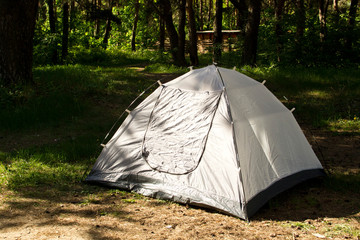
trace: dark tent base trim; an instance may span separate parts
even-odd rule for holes
[[[246,205],[248,219],[252,216],[263,206],[272,198],[280,193],[285,191],[300,183],[310,179],[318,177],[322,177],[326,175],[323,169],[312,169],[310,170],[306,170],[290,175],[279,180],[271,185],[266,189],[259,193],[249,201],[248,201]]]

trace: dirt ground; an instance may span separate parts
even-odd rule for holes
[[[314,180],[300,185],[278,196],[265,206],[248,222],[226,215],[204,209],[143,197],[130,193],[115,191],[95,186],[85,186],[80,183],[76,188],[66,191],[60,191],[44,187],[40,189],[27,189],[27,194],[8,192],[3,192],[0,197],[0,239],[325,239],[359,239],[360,231],[360,197],[358,193],[346,194],[323,187],[323,180]],[[305,133],[325,168],[347,173],[360,173],[360,136],[333,135],[319,130],[305,128]]]

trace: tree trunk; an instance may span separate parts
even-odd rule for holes
[[[71,0],[70,7],[70,19],[69,30],[71,31],[75,29],[75,23],[76,13],[75,0]]]
[[[56,19],[54,11],[54,2],[53,0],[49,0],[47,1],[48,7],[49,22],[50,28],[50,32],[53,37],[53,39],[55,39],[56,29]],[[52,50],[51,57],[51,61],[53,64],[57,64],[58,62],[58,58],[57,45],[56,41],[53,41],[52,44],[51,48]]]
[[[62,45],[62,62],[64,62],[65,61],[68,54],[68,49],[69,31],[69,4],[66,0],[63,4],[63,26]]]
[[[296,17],[296,29],[295,40],[297,44],[301,44],[304,34],[306,18],[305,11],[304,0],[297,0],[296,3],[296,13],[295,11]]]
[[[213,50],[214,48],[213,56],[213,60],[215,63],[219,63],[221,59],[222,45],[222,12],[223,8],[222,7],[223,1],[221,0],[216,0],[216,11],[214,29],[214,33]]]
[[[285,0],[279,0],[275,1],[275,29],[276,39],[277,57],[277,61],[280,62],[281,60],[281,54],[283,47],[282,35],[283,35],[282,23],[282,19],[283,11]]]
[[[203,29],[204,22],[203,18],[204,20],[203,15],[203,0],[200,0],[199,3],[200,4],[199,9],[200,23],[199,21],[200,29],[198,30],[202,31]]]
[[[97,18],[95,20],[94,32],[94,36],[95,38],[99,38],[100,30],[100,20],[101,19]],[[94,0],[93,5],[92,7],[96,9],[98,8],[101,9],[101,0]]]
[[[186,0],[179,0],[179,17],[178,32],[179,36],[178,49],[178,55],[179,65],[182,66],[186,66],[185,53],[185,34],[186,14]]]
[[[319,13],[320,31],[320,42],[324,42],[326,38],[326,31],[327,33],[326,24],[326,19],[328,4],[328,0],[319,0]]]
[[[112,29],[111,24],[111,16],[108,16],[107,20],[106,21],[105,31],[103,41],[103,45],[104,49],[106,49],[108,45],[108,41],[110,37],[110,33]],[[112,13],[113,3],[113,1],[111,0],[109,0],[107,6],[109,12]],[[98,1],[100,5],[100,0],[98,0]]]
[[[249,1],[248,10],[249,11],[248,20],[245,29],[245,35],[243,52],[242,57],[242,64],[254,66],[256,63],[257,46],[258,36],[258,32],[260,20],[261,6],[261,0],[251,0],[253,1]]]
[[[109,18],[106,22],[105,31],[103,41],[103,45],[104,49],[106,49],[108,44],[108,41],[110,36],[110,32],[112,28],[111,27],[111,21]]]
[[[295,43],[295,57],[298,61],[299,60],[302,58],[302,46],[303,42],[304,34],[306,19],[305,11],[304,0],[296,0],[296,8],[295,12],[296,20],[296,24]]]
[[[135,5],[134,3],[135,11],[134,22],[132,30],[132,36],[131,43],[132,51],[136,51],[136,43],[135,45],[136,41],[135,42],[136,35],[137,25],[139,17],[139,6],[140,8],[139,0],[135,0]]]
[[[197,66],[199,63],[198,55],[197,50],[197,44],[196,25],[194,13],[193,4],[192,0],[187,0],[187,12],[188,16],[189,32],[189,37],[190,41],[189,48],[190,57],[191,65],[193,66]]]
[[[208,23],[209,25],[212,21],[213,16],[212,18],[212,12],[213,10],[212,9],[213,5],[213,1],[211,0],[209,0],[208,16]],[[208,26],[209,28],[211,27],[209,26]]]
[[[33,40],[38,4],[38,0],[20,0],[16,1],[0,0],[0,85],[12,88],[19,85],[28,85],[33,83],[32,73],[33,55],[32,57],[33,49]]]
[[[165,49],[165,25],[164,20],[162,16],[160,16],[159,23],[159,29],[160,33],[159,40],[160,44],[159,47],[160,51],[164,51]]]
[[[179,55],[179,37],[174,25],[172,17],[172,13],[171,4],[169,0],[158,0],[158,5],[159,3],[161,8],[159,9],[156,8],[159,14],[163,17],[165,24],[167,33],[168,33],[170,41],[170,49],[174,63],[177,65],[182,66],[186,66],[186,62],[185,57],[184,55]]]
[[[245,32],[245,28],[247,20],[248,14],[248,8],[246,4],[245,0],[230,0],[232,4],[233,4],[237,11],[238,16],[237,17],[237,28],[242,31],[241,32],[241,33],[244,38]]]
[[[349,14],[349,18],[347,35],[345,44],[347,49],[350,50],[352,49],[352,44],[354,40],[354,37],[353,30],[355,26],[356,15],[358,2],[360,1],[356,0],[351,0],[351,2]]]

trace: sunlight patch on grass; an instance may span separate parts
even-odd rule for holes
[[[315,226],[311,224],[304,222],[288,222],[290,223],[281,224],[285,227],[296,228],[294,229],[309,231],[315,229]]]
[[[327,92],[323,90],[311,90],[306,92],[303,94],[307,97],[316,98],[314,99],[323,100],[328,100],[330,98],[330,94]]]
[[[178,67],[174,65],[163,64],[159,63],[154,63],[156,64],[153,64],[146,66],[144,70],[145,72],[154,73],[177,73],[179,74],[188,72],[189,70],[188,68],[180,67]]]
[[[347,132],[360,133],[360,118],[356,116],[355,116],[351,119],[339,119],[331,121],[328,122],[330,130],[334,132]]]
[[[55,152],[37,153],[19,152],[15,154],[8,154],[4,162],[0,164],[0,187],[14,190],[18,190],[29,187],[36,187],[43,186],[54,187],[60,190],[64,187],[79,182],[82,175],[86,168],[86,164],[71,163],[68,158],[60,153]]]
[[[360,229],[358,228],[356,228],[347,224],[335,224],[335,225],[326,229],[325,237],[330,237],[330,238],[334,237],[350,235],[350,236],[356,238],[354,239],[358,239],[360,236]]]

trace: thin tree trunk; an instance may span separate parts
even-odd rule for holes
[[[275,7],[275,29],[276,39],[277,57],[277,61],[280,62],[281,60],[281,54],[283,47],[282,34],[283,36],[282,22],[282,18],[285,0],[278,0],[276,1],[275,2],[276,6]]]
[[[216,0],[216,11],[214,27],[214,33],[213,50],[214,48],[213,57],[213,61],[217,63],[219,63],[221,59],[222,45],[222,12],[223,8],[222,7],[223,1],[221,0]]]
[[[49,22],[50,28],[50,32],[55,38],[56,30],[56,19],[54,9],[54,2],[53,0],[49,0],[47,1],[48,7]],[[58,62],[58,57],[57,46],[56,42],[57,41],[53,42],[53,46],[51,46],[52,51],[51,56],[51,61],[53,64],[57,64]]]
[[[237,17],[237,28],[242,31],[241,32],[241,33],[244,38],[245,32],[245,28],[248,16],[248,7],[246,4],[245,0],[230,0],[232,4],[233,4],[237,11],[238,16]]]
[[[103,41],[103,45],[104,49],[106,49],[108,44],[108,41],[110,36],[110,32],[112,28],[111,27],[111,21],[112,20],[108,19],[106,21],[105,31]]]
[[[261,0],[251,0],[253,1],[249,1],[248,9],[249,13],[248,17],[248,21],[246,25],[244,44],[243,52],[242,57],[242,64],[254,66],[256,63],[257,46],[258,36],[258,32],[260,20],[261,6]]]
[[[159,38],[160,46],[159,44],[160,51],[164,51],[165,49],[165,25],[164,20],[162,16],[160,16],[159,25],[160,34]]]
[[[1,0],[0,3],[0,85],[6,87],[13,88],[19,85],[28,85],[33,84],[32,72],[33,56],[33,40],[38,4],[38,0],[23,0],[13,1]]]
[[[62,62],[64,62],[65,61],[68,54],[68,49],[69,31],[69,4],[66,0],[63,4],[63,26],[62,45]]]
[[[184,55],[180,55],[178,54],[179,50],[179,37],[174,25],[172,17],[172,13],[171,4],[169,0],[159,0],[159,4],[163,7],[160,9],[164,12],[160,12],[163,16],[166,28],[166,30],[169,36],[170,40],[170,45],[172,57],[174,61],[175,64],[181,66],[185,66],[186,64],[185,57]]]
[[[139,6],[140,8],[139,0],[135,0],[135,5],[134,3],[135,11],[134,22],[132,30],[132,37],[131,41],[132,51],[135,51],[136,49],[136,43],[135,45],[136,41],[135,42],[136,35],[137,25],[139,17]]]
[[[110,37],[110,33],[112,29],[111,24],[111,19],[108,17],[106,21],[105,31],[103,41],[103,45],[104,49],[106,49],[108,45],[108,41]],[[109,11],[112,12],[113,5],[113,1],[111,0],[109,0],[107,6]],[[99,2],[100,4],[100,0],[98,0]]]
[[[178,32],[179,36],[178,55],[179,63],[181,66],[185,66],[187,65],[185,59],[185,34],[186,14],[186,0],[179,0],[179,17]],[[182,62],[179,61],[184,61]]]
[[[295,58],[298,60],[300,60],[302,56],[302,47],[304,35],[306,19],[305,11],[304,0],[296,0],[296,8],[295,12],[296,20],[296,24],[295,43]]]
[[[326,23],[326,19],[328,4],[328,0],[319,0],[319,13],[320,31],[320,42],[324,42],[326,38],[327,30]]]
[[[187,9],[189,29],[189,37],[190,41],[189,48],[190,57],[191,65],[193,66],[197,66],[199,63],[198,55],[197,50],[197,43],[196,26],[195,17],[194,13],[193,4],[192,0],[187,0]]]
[[[203,15],[203,0],[200,0],[199,3],[200,4],[199,8],[200,22],[199,21],[200,29],[198,30],[202,31],[203,29],[204,22]]]
[[[355,26],[356,20],[355,22],[356,18],[357,6],[359,1],[357,0],[351,0],[351,2],[349,14],[349,18],[347,35],[345,44],[347,49],[350,50],[352,49],[352,44],[354,40],[354,37],[353,30]]]
[[[75,23],[76,13],[75,0],[71,0],[70,5],[70,19],[69,30],[71,31],[75,29]]]
[[[212,9],[213,5],[213,1],[211,0],[209,0],[208,16],[208,23],[209,25],[212,21],[213,16],[212,18],[212,12],[213,10]],[[211,27],[209,26],[208,26],[209,28]]]
[[[94,36],[95,38],[99,38],[100,30],[100,20],[101,19],[97,18],[95,20],[94,32]],[[94,1],[93,6],[96,10],[97,8],[101,9],[101,0],[92,0]]]
[[[296,3],[296,13],[295,11],[296,17],[296,28],[295,41],[299,44],[300,44],[302,40],[304,35],[305,25],[306,20],[305,11],[304,0],[297,0]]]

